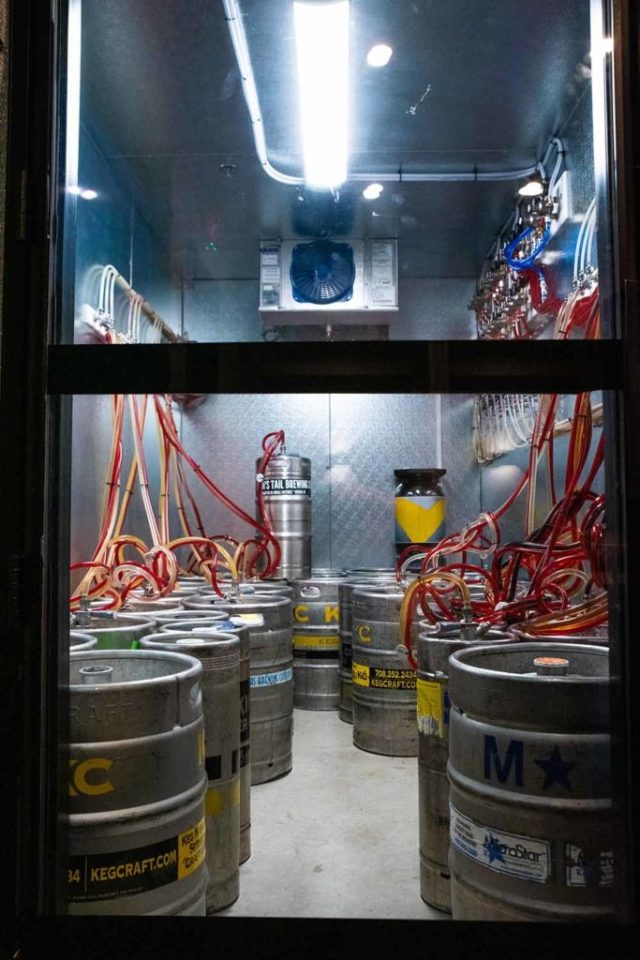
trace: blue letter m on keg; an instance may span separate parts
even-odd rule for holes
[[[511,769],[515,764],[515,786],[523,786],[523,742],[516,740],[510,740],[504,760],[501,759],[495,737],[490,735],[485,735],[484,762],[484,779],[491,779],[493,766],[496,776],[500,783],[506,783],[511,773]]]

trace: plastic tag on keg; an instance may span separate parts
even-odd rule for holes
[[[262,614],[254,613],[249,613],[245,614],[234,615],[229,618],[232,624],[240,626],[244,625],[251,626],[264,626],[264,617]]]

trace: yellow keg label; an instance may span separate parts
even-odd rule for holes
[[[69,790],[69,796],[77,796],[81,794],[85,796],[100,796],[114,791],[114,787],[108,778],[107,772],[114,762],[108,758],[93,757],[82,760],[74,759],[69,760],[70,773]]]
[[[205,856],[205,818],[189,830],[179,835],[178,840],[178,879],[184,879],[192,873],[204,862]]]
[[[444,532],[445,508],[445,497],[424,497],[418,498],[404,497],[396,497],[395,502],[395,518],[397,526],[410,543],[423,543],[436,539],[440,539]]]
[[[428,681],[417,679],[417,716],[419,732],[440,738],[444,738],[444,709],[441,684],[435,681]]]
[[[370,670],[368,666],[355,663],[352,663],[352,680],[354,684],[361,686],[369,686],[369,680]]]
[[[204,862],[205,850],[205,818],[181,834],[156,843],[122,851],[69,856],[67,864],[67,881],[68,901],[76,903],[109,900],[141,894],[178,881],[190,875]]]
[[[371,625],[364,623],[359,623],[356,629],[356,633],[358,637],[362,642],[367,643],[371,641],[372,628]]]
[[[324,622],[326,623],[339,622],[339,606],[335,605],[326,605],[324,612]]]
[[[221,788],[211,788],[207,790],[205,797],[205,813],[207,817],[213,817],[218,816],[230,809],[238,806],[240,802],[240,782],[238,777],[230,784],[228,784]]]
[[[375,689],[415,690],[416,684],[416,672],[411,669],[380,668],[352,663],[352,678],[354,683],[360,686],[365,686]]]
[[[294,648],[299,649],[316,648],[339,649],[339,638],[337,634],[329,634],[324,636],[312,635],[294,635],[292,639]]]

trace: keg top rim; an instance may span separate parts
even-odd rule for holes
[[[200,679],[202,671],[202,664],[197,658],[184,654],[172,651],[138,649],[134,650],[94,650],[76,651],[70,650],[69,655],[70,665],[88,659],[92,661],[129,659],[147,661],[157,658],[170,661],[180,668],[173,673],[165,674],[164,676],[126,680],[118,680],[107,685],[89,685],[78,683],[69,683],[69,689],[76,693],[95,692],[97,686],[106,692],[123,689],[128,690],[137,687],[159,686],[166,684],[167,680],[174,679],[186,680],[190,678],[194,680]]]
[[[198,650],[222,650],[239,646],[239,638],[229,631],[213,631],[199,634],[195,632],[185,632],[184,636],[168,633],[151,634],[140,639],[141,648],[153,650],[178,646],[185,650],[191,645]]]
[[[570,674],[563,676],[541,676],[536,674],[533,662],[536,656],[542,653],[548,656],[565,656],[570,661],[578,655],[585,654],[605,657],[608,663],[609,651],[607,647],[588,644],[544,643],[518,643],[499,645],[478,643],[452,653],[449,661],[451,669],[467,675],[485,679],[499,677],[507,679],[511,682],[526,683],[545,683],[552,682],[566,685],[585,684],[598,686],[610,682],[610,673],[600,675]],[[514,672],[507,669],[502,670],[469,661],[496,656],[509,656],[510,653],[531,654],[531,672],[524,673]]]

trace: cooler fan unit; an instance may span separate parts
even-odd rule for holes
[[[353,294],[353,287],[355,279],[355,267],[352,247],[345,243],[338,243],[328,240],[319,240],[313,242],[296,245],[292,251],[290,274],[293,298],[300,303],[308,303],[322,306],[350,300]]]
[[[382,238],[349,238],[346,243],[319,237],[313,241],[287,240],[262,240],[260,247],[260,311],[264,322],[267,326],[294,324],[385,324],[390,320],[389,314],[398,310],[397,259],[397,240]]]

